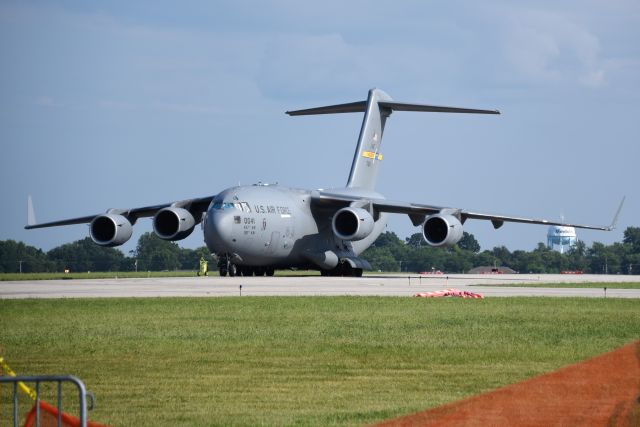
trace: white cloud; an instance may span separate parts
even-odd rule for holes
[[[506,48],[507,59],[518,73],[526,79],[536,83],[552,82],[565,83],[575,81],[580,84],[592,87],[599,87],[606,84],[607,78],[602,57],[599,38],[590,31],[567,16],[555,12],[526,9],[517,9],[507,13],[508,24]]]

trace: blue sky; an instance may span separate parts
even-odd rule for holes
[[[349,2],[246,1],[242,2],[189,1],[92,2],[88,1],[0,2],[0,142],[0,186],[3,203],[0,240],[15,239],[47,250],[89,235],[86,225],[25,231],[27,195],[32,194],[39,222],[99,213],[111,207],[134,207],[214,194],[237,183],[274,182],[300,188],[327,188],[345,185],[362,117],[356,114],[291,118],[285,110],[365,99],[368,89],[379,86],[398,101],[499,109],[502,116],[471,116],[397,112],[387,121],[378,190],[390,199],[450,206],[485,212],[558,219],[590,224],[608,224],[623,194],[628,197],[616,232],[578,231],[578,237],[588,243],[620,241],[625,227],[640,226],[640,195],[638,189],[640,145],[640,2],[617,1]],[[546,237],[546,227],[508,224],[495,232],[489,223],[469,220],[464,228],[475,235],[484,250],[502,244],[511,249],[532,249]],[[388,228],[404,238],[417,230],[404,215],[392,219]],[[122,248],[131,251],[140,234],[152,229],[150,220],[139,220],[131,242]],[[204,244],[198,229],[182,245],[192,248]]]

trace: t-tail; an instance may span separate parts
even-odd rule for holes
[[[441,112],[454,113],[501,114],[496,110],[487,110],[452,107],[396,102],[381,89],[370,89],[367,101],[363,101],[285,112],[291,116],[361,112],[365,113],[362,124],[348,180],[347,187],[371,190],[375,188],[379,166],[383,159],[381,148],[382,138],[386,121],[393,111]]]

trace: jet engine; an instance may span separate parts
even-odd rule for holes
[[[374,221],[372,216],[367,210],[360,208],[347,207],[341,209],[334,214],[332,221],[332,227],[334,234],[342,240],[355,241],[361,240],[368,236],[373,231],[374,225]]]
[[[439,213],[427,217],[423,225],[423,236],[429,245],[437,247],[450,247],[456,244],[463,236],[463,227],[460,221],[455,216]]]
[[[128,241],[132,234],[132,224],[126,217],[118,214],[103,214],[95,217],[90,224],[90,235],[93,241],[98,245],[111,247],[121,245],[127,241]]]
[[[186,209],[174,207],[167,207],[158,211],[153,218],[153,226],[155,234],[162,239],[174,241],[184,239],[192,233],[196,222],[192,214]]]

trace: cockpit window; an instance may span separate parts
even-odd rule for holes
[[[247,213],[251,213],[251,208],[247,202],[224,202],[221,200],[214,200],[212,208],[217,210],[236,209]]]
[[[234,203],[224,202],[220,200],[216,200],[218,201],[214,201],[213,208],[214,209],[220,210],[223,209],[230,209],[234,208]]]

